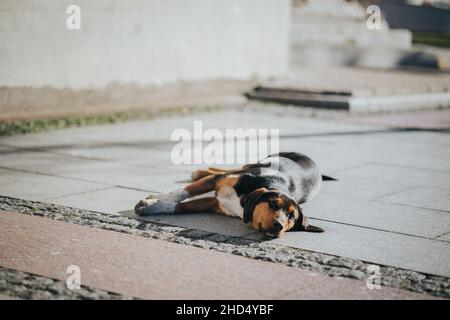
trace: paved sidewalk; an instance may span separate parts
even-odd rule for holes
[[[135,203],[149,192],[162,192],[181,187],[195,166],[175,166],[170,159],[170,135],[175,128],[184,128],[193,131],[193,120],[203,120],[204,128],[280,128],[281,150],[304,152],[317,162],[324,173],[336,177],[340,181],[324,183],[322,191],[305,209],[306,214],[313,218],[314,223],[325,228],[324,234],[292,233],[271,242],[280,244],[438,275],[450,277],[450,150],[448,133],[416,130],[391,130],[387,126],[351,124],[340,121],[322,120],[278,115],[260,110],[256,113],[251,111],[239,112],[233,111],[157,120],[149,122],[137,121],[108,126],[77,128],[32,135],[16,136],[0,139],[0,195],[45,202],[119,215],[133,216],[132,209]],[[260,240],[260,235],[237,219],[211,214],[194,214],[179,216],[151,216],[146,220]]]
[[[265,262],[173,243],[87,227],[11,212],[2,211],[0,215],[0,241],[2,248],[0,255],[0,265],[10,268],[61,280],[67,280],[67,267],[74,264],[80,268],[81,284],[134,297],[151,299],[356,299],[428,299],[432,297],[386,287],[375,290],[369,290],[362,281],[340,278],[333,278],[325,275]]]

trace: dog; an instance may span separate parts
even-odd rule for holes
[[[136,215],[157,214],[176,214],[206,212],[213,212],[241,218],[246,223],[250,223],[253,228],[262,232],[268,237],[279,237],[288,231],[324,232],[322,228],[309,224],[307,218],[303,213],[301,205],[313,199],[320,189],[322,180],[336,180],[327,176],[321,175],[316,164],[308,157],[302,154],[294,152],[283,152],[268,156],[255,164],[248,164],[239,169],[231,170],[224,170],[215,168],[193,171],[192,176],[193,183],[172,192],[148,196],[136,204],[135,211]],[[207,193],[215,190],[215,196],[183,201],[189,198]]]

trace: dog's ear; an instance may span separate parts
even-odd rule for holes
[[[253,212],[258,200],[264,193],[268,191],[266,188],[259,188],[254,191],[245,197],[244,204],[243,220],[245,224],[246,223],[251,222],[253,217]]]
[[[294,226],[288,231],[302,231],[313,232],[320,233],[325,231],[322,228],[312,225],[309,224],[308,218],[301,213],[300,217],[299,218],[295,223]]]

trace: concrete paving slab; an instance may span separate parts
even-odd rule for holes
[[[350,147],[346,147],[345,145],[338,142],[331,143],[322,140],[316,143],[317,139],[306,139],[296,138],[294,139],[281,139],[280,144],[280,150],[297,150],[313,159],[323,173],[331,173],[339,170],[350,169],[355,167],[369,164],[373,161],[373,157],[362,148],[356,148],[354,144]],[[331,162],[330,159],[334,159]]]
[[[450,277],[450,243],[443,241],[434,240],[370,229],[330,222],[311,219],[311,223],[326,229],[324,233],[290,232],[280,238],[273,240],[274,243],[341,256],[359,259],[368,262],[396,267],[421,272]]]
[[[400,204],[411,207],[427,208],[429,209],[445,211],[450,213],[450,205],[449,201],[450,197],[450,191],[439,189],[441,188],[415,188],[413,189],[398,193],[393,194],[388,196],[382,197],[378,200],[385,202]],[[448,225],[449,232],[450,230],[450,222]]]
[[[79,163],[71,167],[66,168],[58,172],[58,175],[68,177],[111,184],[112,185],[151,191],[158,191],[163,192],[172,191],[180,187],[179,181],[185,180],[188,177],[182,172],[172,171],[160,169],[141,167],[110,162],[87,161],[83,163]]]
[[[15,151],[1,156],[0,159],[0,166],[3,167],[25,170],[36,173],[42,173],[55,175],[74,165],[85,163],[89,160],[73,157],[69,157],[42,151],[22,151],[16,149]]]
[[[338,172],[339,177],[344,178],[350,178],[357,179],[366,178],[374,180],[384,181],[387,183],[397,183],[397,181],[405,181],[413,185],[432,188],[441,188],[445,190],[450,190],[450,173],[442,172],[432,170],[395,166],[381,163],[377,163],[355,168],[342,170]]]
[[[345,197],[321,193],[312,201],[304,206],[304,212],[308,216],[329,221],[343,223],[388,231],[429,238],[433,238],[448,231],[450,224],[450,215],[430,210],[399,205],[388,204],[374,201],[368,201],[345,198]]]
[[[43,201],[48,198],[94,191],[109,187],[110,186],[104,184],[79,181],[75,180],[37,174],[16,171],[4,169],[0,169],[0,179],[3,183],[0,183],[0,195],[37,201]]]
[[[365,283],[358,280],[333,278],[299,269],[223,253],[157,240],[82,226],[41,218],[3,211],[0,215],[0,265],[6,267],[62,280],[66,280],[69,275],[66,268],[70,265],[79,266],[81,273],[81,284],[131,296],[149,299],[253,299],[299,298],[308,299],[318,298],[357,299],[415,299],[432,297],[386,287],[376,290],[364,289]]]
[[[348,119],[349,122],[365,123],[373,125],[377,124],[392,127],[403,127],[426,128],[426,129],[433,128],[437,129],[446,128],[450,128],[450,110],[447,109],[439,110],[430,111],[426,110],[413,112],[408,114],[394,114],[366,115]]]
[[[120,214],[120,211],[133,210],[136,203],[141,199],[148,196],[148,192],[116,187],[111,187],[111,188],[77,194],[70,195],[59,197],[47,198],[46,202],[82,209],[112,214]]]
[[[322,184],[320,194],[324,193],[326,194],[339,196],[350,199],[365,200],[374,200],[387,195],[413,188],[413,185],[402,182],[397,184],[387,183],[383,181],[367,179],[365,178],[346,178],[348,177],[341,178],[338,173],[335,177],[339,177],[338,181],[327,181]]]
[[[325,139],[327,143],[334,141],[335,148],[328,146],[335,154],[345,153],[356,157],[360,157],[370,162],[376,162],[388,164],[393,164],[398,166],[422,168],[430,170],[438,170],[450,172],[450,164],[447,157],[450,153],[450,147],[447,135],[443,134],[426,132],[405,132],[400,132],[355,136],[343,136]],[[313,138],[310,142],[324,141],[324,139],[318,138]]]
[[[0,159],[0,166],[17,169],[28,170],[32,172],[43,173],[98,183],[106,184],[112,186],[122,186],[132,188],[138,188],[143,190],[164,191],[171,191],[179,187],[177,181],[184,180],[190,177],[188,173],[159,168],[145,167],[139,167],[135,165],[120,163],[109,161],[91,160],[43,152],[26,152],[17,154],[11,154]]]

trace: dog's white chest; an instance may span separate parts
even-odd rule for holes
[[[222,186],[216,193],[216,198],[222,211],[227,215],[232,216],[243,218],[243,208],[240,203],[240,199],[233,188],[229,186]]]

